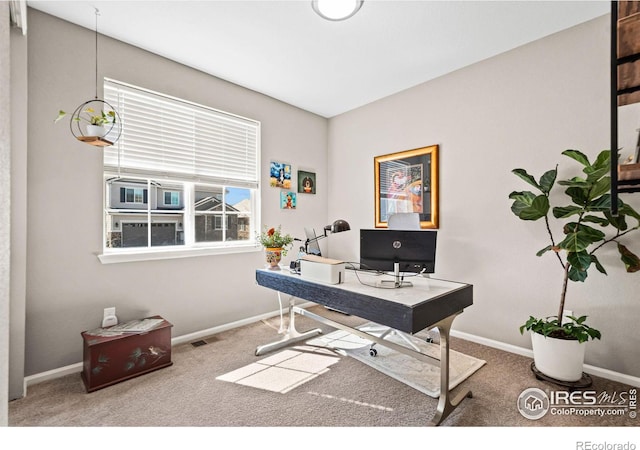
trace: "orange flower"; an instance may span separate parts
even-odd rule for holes
[[[286,256],[287,249],[290,248],[294,240],[292,236],[288,234],[282,234],[280,226],[276,227],[269,227],[265,226],[262,233],[256,236],[256,240],[265,248],[282,248],[282,256]]]

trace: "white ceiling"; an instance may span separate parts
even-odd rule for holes
[[[93,30],[96,26],[95,7],[99,10],[98,31],[104,34],[325,117],[331,117],[564,29],[610,12],[610,1],[434,1],[366,0],[360,11],[347,21],[335,22],[323,20],[313,12],[310,0],[214,1],[27,1],[29,6]]]

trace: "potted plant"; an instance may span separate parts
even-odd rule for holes
[[[535,366],[538,371],[551,378],[565,382],[574,382],[582,379],[585,345],[588,340],[601,338],[602,333],[586,324],[587,316],[565,316],[565,302],[569,282],[584,282],[588,275],[588,268],[595,267],[601,274],[608,275],[595,253],[606,246],[616,245],[622,262],[629,273],[640,271],[640,259],[623,244],[623,238],[640,228],[640,215],[630,206],[618,199],[619,214],[615,217],[611,213],[610,176],[609,178],[611,152],[607,150],[601,152],[593,163],[581,151],[567,150],[561,153],[581,164],[583,175],[560,181],[557,184],[565,187],[564,193],[569,204],[551,207],[550,202],[552,188],[556,183],[557,167],[546,172],[537,180],[524,169],[514,169],[512,172],[534,188],[536,193],[529,191],[513,192],[508,196],[513,202],[510,210],[522,220],[535,221],[543,218],[550,241],[549,244],[536,253],[538,257],[550,252],[550,257],[558,262],[564,273],[557,315],[543,318],[530,317],[520,328],[521,334],[526,330],[531,332]],[[558,241],[554,236],[550,212],[554,219],[562,223],[562,238]]]
[[[265,249],[267,262],[270,268],[274,270],[279,269],[279,264],[282,257],[286,255],[294,240],[292,236],[288,234],[282,234],[281,225],[276,228],[265,228],[262,233],[258,236],[258,240]]]
[[[87,107],[77,116],[73,117],[72,120],[79,122],[85,122],[86,136],[97,136],[101,137],[107,134],[110,130],[106,128],[106,125],[115,124],[116,118],[115,110],[105,112],[103,109],[97,112],[91,107]],[[57,117],[53,122],[56,123],[68,114],[64,110],[60,110]]]

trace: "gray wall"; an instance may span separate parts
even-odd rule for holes
[[[434,144],[440,144],[440,228],[436,276],[473,283],[476,303],[455,321],[455,329],[520,347],[530,347],[528,336],[520,336],[518,326],[530,315],[554,314],[562,277],[558,265],[534,254],[547,243],[542,223],[523,223],[510,213],[508,193],[525,187],[509,170],[523,166],[538,175],[560,163],[563,177],[571,163],[559,153],[566,148],[577,148],[592,156],[609,145],[608,17],[603,17],[328,120],[108,38],[100,39],[100,74],[262,121],[262,224],[282,224],[285,230],[302,238],[304,225],[320,228],[337,217],[350,221],[353,230],[321,241],[331,256],[357,261],[357,229],[374,227],[373,158],[378,155]],[[98,325],[104,307],[116,306],[121,320],[159,313],[174,323],[174,337],[272,311],[278,306],[273,295],[254,286],[252,269],[263,265],[262,253],[103,265],[96,258],[102,247],[102,152],[75,141],[65,126],[51,124],[59,108],[71,109],[94,95],[93,32],[30,9],[29,20],[27,274],[26,374],[34,374],[81,361],[80,331]],[[568,308],[588,316],[605,338],[588,346],[587,363],[638,377],[640,369],[633,332],[640,309],[635,293],[639,275],[627,275],[618,265],[617,256],[612,251],[601,256],[611,275],[591,274],[586,285],[571,284]],[[279,210],[279,190],[267,186],[269,160],[290,162],[294,167],[317,171],[318,195],[299,198],[297,211]],[[623,197],[639,209],[640,195]]]
[[[10,68],[8,63],[10,60],[9,31],[9,4],[3,1],[0,5],[0,141],[0,204],[5,205],[0,211],[0,426],[6,426],[8,413],[7,402],[8,398],[9,344],[10,255],[10,208],[5,207],[10,204],[10,123]]]
[[[576,166],[559,153],[568,148],[578,149],[593,157],[609,146],[609,17],[605,16],[402,92],[329,120],[329,217],[343,216],[356,229],[374,227],[373,156],[436,144],[440,146],[440,222],[436,276],[474,284],[474,305],[455,321],[454,329],[505,343],[530,348],[529,336],[520,336],[518,328],[530,316],[556,314],[562,279],[562,268],[550,253],[540,259],[535,253],[548,244],[543,222],[522,222],[510,212],[509,192],[528,187],[509,171],[520,166],[539,176],[559,163],[560,179]],[[626,274],[613,247],[600,256],[608,269],[608,278],[594,271],[585,284],[570,284],[567,308],[590,317],[591,324],[603,332],[603,339],[588,345],[586,363],[639,377],[637,319],[640,315],[637,291],[640,274]],[[349,260],[358,258],[357,240],[345,235],[336,235],[329,243],[333,256]],[[640,208],[640,193],[622,197],[636,208]],[[630,247],[640,253],[640,235],[636,234]],[[367,166],[369,170],[352,170]]]
[[[120,321],[158,313],[174,324],[173,337],[179,336],[278,310],[276,294],[255,285],[254,268],[265,266],[263,252],[102,265],[96,255],[102,251],[102,151],[77,141],[69,132],[68,123],[52,124],[59,109],[71,110],[95,95],[94,32],[31,9],[29,13],[28,144],[28,225],[26,333],[26,374],[30,375],[80,362],[82,358],[81,331],[99,326],[104,307],[115,306]],[[302,166],[316,171],[319,185],[327,186],[327,120],[255,92],[221,80],[118,41],[101,37],[99,43],[99,77],[108,77],[261,121],[262,125],[262,223],[270,226],[282,224],[283,230],[297,237],[304,237],[304,226],[324,227],[327,215],[327,196],[324,187],[315,195],[299,198],[297,210],[280,210],[279,189],[268,187],[269,160],[290,162],[295,171]]]
[[[10,399],[20,398],[23,394],[24,386],[23,380],[24,376],[25,312],[27,275],[26,270],[27,237],[26,233],[27,215],[27,113],[27,57],[27,38],[20,29],[13,27],[11,31],[11,219],[11,277],[10,340],[9,391]]]

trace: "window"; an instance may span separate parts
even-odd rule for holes
[[[255,238],[259,230],[259,154],[260,126],[258,122],[105,78],[104,97],[118,112],[122,125],[121,135],[113,146],[104,148],[105,205],[104,250],[100,258],[104,262],[241,251],[253,251],[257,248]]]
[[[178,206],[180,201],[180,192],[174,191],[168,191],[164,193],[164,205],[167,206]]]
[[[147,203],[147,189],[125,188],[121,188],[121,202],[126,203],[132,203],[143,204]]]

